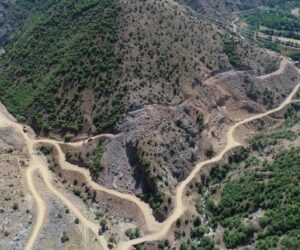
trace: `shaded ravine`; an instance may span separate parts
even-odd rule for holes
[[[286,99],[276,108],[266,112],[249,117],[231,126],[227,133],[227,140],[225,148],[219,154],[212,158],[208,160],[198,163],[196,166],[186,179],[178,186],[176,191],[175,208],[171,215],[162,223],[161,229],[156,232],[147,235],[143,237],[128,241],[124,242],[120,242],[118,246],[118,250],[126,250],[133,246],[141,243],[155,241],[163,239],[167,234],[172,226],[184,213],[186,209],[183,201],[184,191],[186,187],[196,176],[203,166],[205,166],[209,164],[216,163],[222,160],[225,154],[238,147],[243,145],[235,139],[234,134],[237,128],[244,124],[264,117],[281,110],[288,105],[295,102],[295,100],[292,100],[294,96],[300,88],[300,83],[295,86],[295,87]]]

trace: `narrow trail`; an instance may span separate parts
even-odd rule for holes
[[[163,239],[167,234],[172,226],[176,221],[179,218],[183,215],[186,209],[183,201],[184,191],[186,187],[196,176],[203,166],[221,161],[226,153],[239,146],[243,145],[235,139],[234,134],[237,128],[244,124],[264,117],[281,110],[285,107],[291,103],[294,103],[293,97],[296,94],[300,87],[300,82],[293,90],[287,98],[277,108],[271,110],[264,113],[258,114],[251,117],[245,119],[231,126],[227,133],[227,142],[225,148],[216,156],[208,160],[198,163],[188,177],[177,187],[176,194],[175,205],[175,209],[171,215],[162,224],[162,228],[156,232],[152,233],[140,238],[135,239],[130,241],[122,242],[118,245],[118,250],[126,250],[133,246],[141,243],[155,241]]]
[[[37,191],[32,178],[33,172],[39,171],[48,189],[68,207],[80,220],[84,226],[92,231],[98,239],[103,249],[107,249],[107,244],[103,236],[99,237],[98,232],[99,225],[88,220],[82,214],[69,200],[52,185],[52,177],[48,170],[47,164],[40,159],[34,152],[34,148],[37,143],[46,143],[54,146],[58,153],[58,160],[61,168],[65,170],[75,171],[80,173],[85,177],[88,184],[95,190],[105,192],[113,196],[135,203],[140,209],[145,219],[146,225],[150,233],[138,239],[122,242],[118,246],[118,250],[125,250],[135,245],[140,243],[159,240],[166,236],[174,222],[183,214],[186,209],[183,202],[184,191],[186,187],[196,176],[203,166],[220,161],[229,151],[241,145],[234,137],[234,133],[238,127],[246,123],[263,117],[279,111],[289,104],[296,101],[292,99],[300,87],[300,82],[290,94],[286,100],[278,107],[272,110],[245,119],[231,126],[227,133],[227,143],[224,149],[216,156],[209,160],[198,163],[186,179],[180,183],[176,190],[175,203],[175,208],[170,216],[164,222],[160,223],[156,221],[149,206],[134,195],[121,193],[117,191],[108,189],[94,182],[91,178],[89,171],[66,162],[64,154],[60,146],[63,144],[75,146],[80,146],[84,142],[80,141],[69,143],[65,143],[50,139],[39,139],[31,138],[29,134],[23,134],[23,125],[17,123],[9,114],[4,107],[0,104],[0,127],[10,127],[15,129],[24,138],[30,157],[30,162],[29,166],[26,170],[26,174],[28,185],[37,205],[37,216],[34,229],[29,239],[25,249],[32,250],[45,221],[47,210],[45,202],[41,198]],[[288,61],[282,61],[279,70],[265,76],[259,77],[263,79],[275,75],[283,73]],[[93,137],[95,139],[102,137],[117,137],[114,135],[107,134]]]
[[[236,17],[235,20],[232,21],[233,32],[236,33],[237,33],[237,27],[236,23],[239,21],[239,17]]]
[[[99,224],[97,223],[92,222],[85,218],[76,206],[71,202],[67,199],[66,199],[64,195],[57,190],[54,186],[53,188],[51,175],[49,175],[48,165],[44,163],[40,160],[36,158],[34,159],[38,161],[34,164],[40,166],[39,170],[44,181],[48,189],[58,198],[71,210],[75,217],[77,217],[85,227],[90,229],[97,237],[101,244],[103,248],[104,249],[108,249],[107,244],[103,236],[99,238],[98,234]]]

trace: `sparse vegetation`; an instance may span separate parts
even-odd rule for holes
[[[14,203],[12,208],[14,209],[12,210],[18,210],[19,208],[19,207],[18,203]]]

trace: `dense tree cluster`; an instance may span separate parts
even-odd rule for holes
[[[257,234],[258,242],[258,249],[266,249],[265,246],[275,245],[279,243],[279,237],[284,237],[285,241],[281,243],[284,249],[284,245],[292,244],[294,235],[300,230],[300,208],[299,195],[300,191],[298,183],[300,179],[300,149],[291,149],[277,154],[272,162],[265,161],[262,168],[258,168],[255,170],[247,171],[239,180],[233,180],[226,184],[222,192],[221,200],[219,204],[209,203],[209,208],[213,215],[212,223],[215,227],[220,223],[225,229],[224,237],[227,247],[231,248],[250,243],[255,232]],[[259,228],[250,222],[245,222],[242,218],[247,218],[260,209],[267,212],[259,219]]]

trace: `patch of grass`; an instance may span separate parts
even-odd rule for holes
[[[69,237],[67,233],[67,232],[64,231],[62,237],[61,238],[61,242],[64,243],[67,241],[69,241]]]

